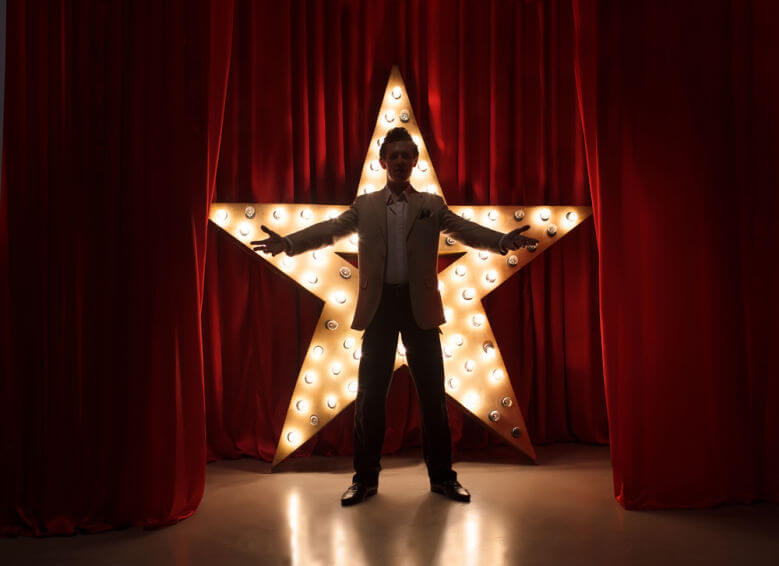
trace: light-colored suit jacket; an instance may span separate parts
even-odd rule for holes
[[[489,229],[461,217],[450,211],[440,196],[416,191],[412,187],[408,194],[406,222],[406,245],[408,260],[408,282],[413,315],[417,324],[424,329],[436,328],[445,322],[442,301],[438,290],[437,261],[440,231],[468,246],[505,254],[499,245],[503,233]],[[317,223],[287,236],[292,245],[288,255],[294,255],[328,245],[356,231],[359,237],[358,251],[359,289],[356,308],[351,327],[361,331],[369,325],[379,305],[383,288],[387,246],[387,228],[386,205],[389,195],[389,188],[385,186],[382,190],[359,196],[347,211],[332,219]]]

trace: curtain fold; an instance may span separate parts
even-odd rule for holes
[[[589,204],[589,190],[574,75],[573,13],[569,2],[386,1],[362,2],[341,0],[332,2],[238,3],[215,201],[351,203],[390,69],[398,63],[448,203],[486,204]],[[209,227],[203,323],[209,460],[249,455],[271,461],[301,364],[322,304],[215,228]],[[485,305],[534,442],[575,441],[603,443],[608,441],[601,363],[597,287],[597,254],[592,221],[587,222],[486,298]],[[407,371],[399,371],[389,391],[385,453],[421,444],[416,394]],[[293,456],[352,454],[353,408],[348,408]],[[449,410],[455,448],[486,452],[490,445],[503,444],[451,403]]]
[[[759,499],[779,500],[779,392],[777,342],[779,268],[774,260],[779,239],[771,221],[779,214],[777,154],[779,82],[774,67],[779,42],[771,27],[779,15],[777,4],[763,1],[724,3],[588,2],[574,1],[577,42],[577,78],[600,258],[600,299],[604,362],[615,494],[626,508],[697,507]]]
[[[8,7],[8,51],[4,133],[3,186],[0,204],[1,398],[0,534],[64,534],[130,525],[161,526],[191,515],[203,494],[206,455],[203,374],[200,320],[207,212],[214,184],[233,24],[231,3],[218,2],[64,2],[12,2]]]

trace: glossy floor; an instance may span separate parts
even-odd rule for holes
[[[608,449],[601,446],[559,445],[539,448],[539,466],[530,465],[501,450],[488,460],[459,460],[455,465],[460,480],[472,493],[471,504],[455,503],[429,491],[425,470],[418,453],[384,458],[378,494],[359,506],[342,508],[338,500],[351,479],[351,459],[318,457],[286,461],[272,474],[267,463],[248,459],[209,464],[205,498],[196,514],[178,525],[155,531],[135,529],[92,535],[39,539],[21,538],[0,540],[0,564],[10,565],[147,564],[241,566],[290,565],[503,565],[624,564],[669,566],[675,564],[779,564],[779,506],[768,504],[729,506],[700,511],[627,512],[613,498]]]

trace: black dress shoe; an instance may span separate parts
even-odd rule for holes
[[[354,482],[344,493],[341,498],[341,502],[342,506],[348,506],[357,504],[363,501],[367,498],[377,493],[377,485],[368,486],[360,482]]]
[[[439,483],[431,481],[431,491],[442,494],[451,499],[457,501],[466,502],[470,502],[470,493],[456,480],[449,480]]]

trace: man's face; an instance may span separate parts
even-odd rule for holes
[[[410,141],[398,141],[387,144],[385,157],[379,161],[384,169],[386,169],[388,180],[400,183],[404,183],[409,180],[414,166],[416,165],[418,158],[414,143]]]

